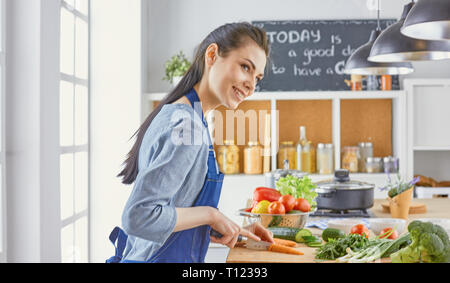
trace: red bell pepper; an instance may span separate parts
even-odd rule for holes
[[[276,201],[281,197],[281,194],[275,189],[263,187],[259,187],[255,189],[253,196],[253,200],[257,202],[259,202],[263,200],[266,200],[271,202]]]

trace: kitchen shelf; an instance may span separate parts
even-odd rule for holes
[[[256,92],[254,94],[245,100],[249,101],[270,100],[319,100],[342,99],[389,99],[398,98],[405,93],[403,91],[397,91],[318,91],[310,92],[312,91],[304,92]],[[159,92],[157,93],[145,93],[144,96],[150,101],[160,101],[168,94],[163,92]]]
[[[414,146],[413,149],[415,151],[450,151],[450,146]]]

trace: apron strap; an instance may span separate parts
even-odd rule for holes
[[[106,261],[106,263],[118,263],[122,260],[123,254],[124,249],[125,249],[128,236],[127,235],[123,230],[118,227],[115,227],[111,233],[109,237],[110,241],[111,241],[115,248],[115,255]],[[117,245],[116,243],[117,240]]]

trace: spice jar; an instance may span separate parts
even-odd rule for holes
[[[365,172],[370,173],[382,173],[383,171],[383,163],[381,158],[375,157],[367,157],[365,161]]]
[[[225,174],[239,174],[240,170],[239,165],[239,148],[235,145],[233,140],[226,140],[223,145],[218,147],[217,161],[221,172]]]
[[[284,160],[288,160],[289,164],[289,168],[286,169],[296,169],[296,149],[293,141],[284,141],[286,142],[282,142],[279,150],[278,157],[278,168],[284,168]]]
[[[333,156],[334,156],[333,144],[327,144],[319,143],[317,146],[316,162],[317,166],[317,173],[322,174],[332,174],[334,171],[334,160]]]
[[[388,91],[392,90],[392,76],[390,75],[382,75],[381,78],[381,89],[384,91]]]
[[[346,169],[351,173],[357,173],[358,171],[358,161],[360,157],[359,151],[359,147],[354,147],[348,146],[350,147],[344,147],[343,150],[342,165],[342,169]]]
[[[373,157],[373,144],[370,142],[362,142],[358,144],[360,155],[358,166],[359,172],[366,172],[366,158]]]
[[[263,168],[263,154],[262,147],[258,144],[260,143],[256,142],[249,141],[247,146],[244,150],[244,173],[247,174],[262,174]]]

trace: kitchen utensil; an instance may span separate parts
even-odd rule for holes
[[[409,210],[409,214],[423,214],[427,212],[427,208],[425,204],[413,201],[410,206]],[[388,201],[385,202],[381,204],[381,205],[384,212],[390,213],[390,206]]]
[[[257,241],[250,238],[244,237],[246,236],[239,235],[237,242],[245,242],[245,246],[249,249],[258,250],[268,250],[268,249],[272,244],[272,243],[264,241]],[[224,236],[223,235],[215,230],[212,229],[210,232],[210,235],[215,237],[217,238],[221,238]]]
[[[304,228],[310,214],[315,212],[316,210],[304,213],[300,212],[299,213],[277,214],[261,214],[246,212],[244,208],[238,211],[238,215],[246,217],[247,223],[251,224],[257,222],[261,223],[262,226],[267,227],[279,226],[281,227]]]
[[[370,225],[370,230],[371,230],[377,235],[379,235],[383,229],[388,228],[395,228],[399,234],[402,234],[405,229],[406,225],[406,221],[404,219],[392,218],[374,218],[368,220]]]
[[[317,183],[317,187],[315,191],[319,194],[316,200],[318,209],[327,209],[343,211],[348,210],[365,209],[373,207],[374,197],[374,184],[356,181],[350,181],[349,171],[344,169],[335,170],[335,176],[333,180],[326,180]]]

